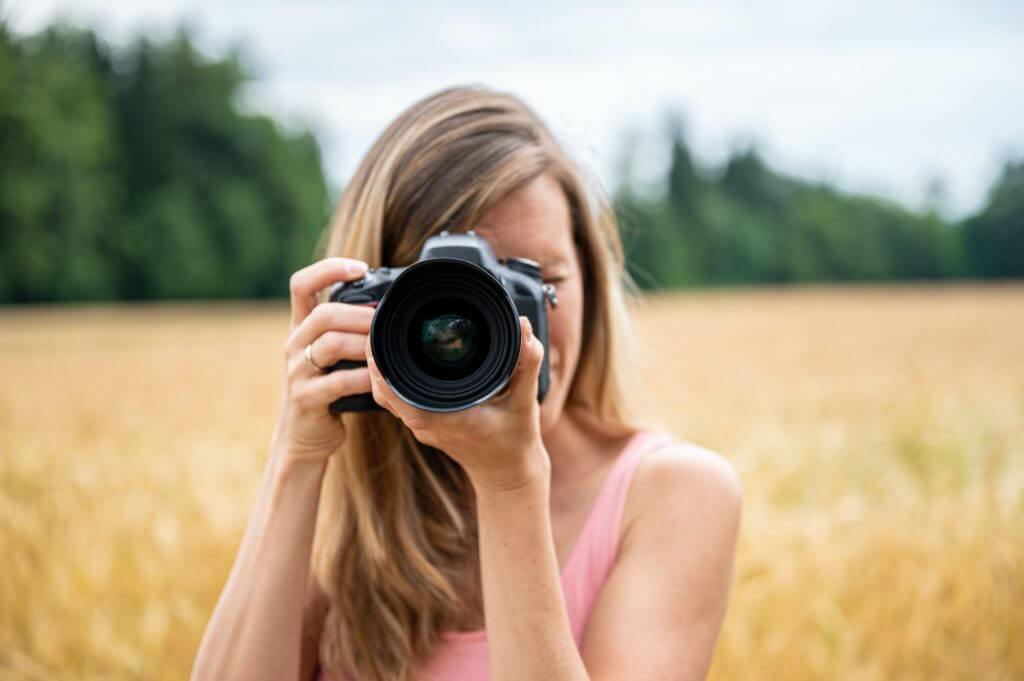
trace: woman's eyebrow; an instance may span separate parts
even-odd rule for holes
[[[561,256],[557,256],[551,259],[545,260],[540,262],[540,268],[545,269],[555,268],[563,265],[566,263],[566,259]]]

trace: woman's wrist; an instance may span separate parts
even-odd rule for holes
[[[286,451],[278,449],[271,452],[271,487],[273,491],[272,498],[279,499],[290,494],[293,489],[299,490],[303,495],[308,494],[311,488],[315,488],[318,492],[326,469],[327,459],[295,456]]]
[[[477,495],[514,495],[532,489],[542,487],[546,490],[550,481],[551,469],[550,458],[542,443],[538,441],[527,452],[506,459],[514,462],[503,468],[496,468],[474,473],[467,473]]]

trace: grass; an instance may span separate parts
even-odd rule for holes
[[[730,606],[711,679],[930,679],[1008,680],[1024,676],[1024,285],[1001,286],[828,288],[691,293],[651,297],[634,314],[650,352],[644,361],[654,409],[677,435],[722,452],[740,471],[745,487],[744,521]],[[206,621],[227,573],[257,484],[278,405],[287,308],[277,303],[0,309],[0,679],[185,679]]]

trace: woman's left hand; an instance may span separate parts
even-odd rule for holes
[[[481,404],[463,411],[443,413],[417,409],[399,398],[381,374],[374,360],[368,338],[366,344],[366,354],[374,401],[405,423],[419,442],[445,452],[464,468],[475,487],[483,486],[497,490],[515,489],[550,471],[550,462],[540,436],[540,408],[537,400],[539,371],[544,353],[543,343],[533,335],[528,317],[520,316],[521,343],[518,363],[508,385],[499,393]]]

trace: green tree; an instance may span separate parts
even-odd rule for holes
[[[309,262],[328,211],[328,193],[318,146],[310,132],[287,132],[269,117],[242,112],[237,105],[248,78],[237,56],[212,61],[199,53],[184,30],[165,43],[140,39],[127,49],[109,50],[92,31],[61,25],[21,38],[0,27],[0,301],[17,302],[59,300],[286,296],[289,273]]]
[[[979,213],[966,221],[964,227],[964,240],[972,271],[977,276],[995,278],[1024,277],[1024,161],[1011,162],[1005,164],[1001,174],[989,192],[987,204]]]
[[[114,165],[115,131],[109,97],[96,66],[103,61],[102,50],[92,34],[58,26],[21,41],[0,24],[0,300],[15,301],[107,298],[116,294],[99,244],[109,219],[109,199],[115,179]]]
[[[736,150],[721,167],[704,167],[695,159],[686,142],[680,116],[671,115],[666,138],[670,159],[661,188],[652,192],[639,192],[628,177],[620,184],[615,201],[634,278],[646,288],[715,284],[926,279],[962,276],[966,273],[961,226],[944,221],[933,209],[922,214],[878,197],[848,194],[826,184],[789,177],[770,168],[753,146]],[[1014,197],[1021,197],[1018,180],[1004,180],[1005,189],[999,189],[989,212],[975,221],[980,243],[1004,243],[1003,252],[1012,252],[1009,222],[998,216],[1018,214]],[[1004,236],[987,238],[994,231]]]

